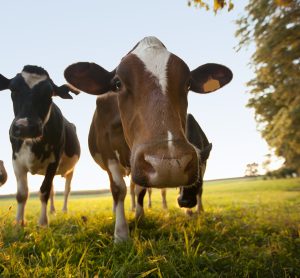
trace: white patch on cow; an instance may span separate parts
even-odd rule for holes
[[[126,188],[126,185],[123,178],[122,172],[122,168],[120,166],[118,161],[109,159],[108,162],[108,167],[110,171],[112,174],[113,181],[119,186],[125,186]]]
[[[125,216],[124,205],[124,200],[126,193],[126,186],[122,173],[122,169],[118,162],[118,161],[109,159],[111,160],[108,160],[108,168],[112,175],[112,178],[115,184],[116,185],[113,185],[118,187],[118,193],[115,210],[116,214],[115,232],[114,233],[115,241],[118,242],[128,239],[128,236],[129,232],[128,227]]]
[[[68,208],[67,207],[69,194],[70,194],[71,187],[71,183],[73,175],[73,172],[71,172],[65,177],[66,179],[65,184],[64,199],[64,203],[62,211],[65,212],[67,212]]]
[[[115,151],[114,151],[116,156],[119,161],[120,161],[120,155],[116,149]]]
[[[168,139],[168,148],[171,156],[173,156],[173,154],[175,150],[173,143],[173,138],[174,138],[171,132],[169,131],[167,132],[168,136],[167,141]]]
[[[22,145],[18,153],[14,154],[16,155],[16,159],[13,160],[13,163],[14,167],[20,167],[26,169],[26,171],[28,171],[32,174],[36,174],[45,175],[47,168],[49,164],[54,162],[55,158],[53,153],[50,154],[49,158],[48,158],[43,161],[37,159],[33,152],[31,150],[32,143],[31,140],[25,140]]]
[[[166,94],[167,86],[167,66],[170,55],[170,53],[161,42],[155,37],[147,37],[141,40],[137,46],[131,53],[136,55],[145,65],[146,70],[150,72],[154,76],[158,79],[159,85],[161,86],[163,94]]]
[[[115,242],[120,242],[128,239],[129,230],[125,216],[124,203],[124,201],[118,201],[118,203],[116,206],[116,220],[114,236],[115,238]]]
[[[24,79],[24,80],[29,87],[30,88],[32,88],[39,83],[47,79],[48,77],[47,75],[43,74],[42,75],[34,73],[31,73],[24,71],[23,70],[21,74]]]
[[[42,226],[47,226],[48,224],[47,208],[47,204],[45,202],[41,202],[41,212],[39,221],[39,225]]]
[[[28,197],[28,187],[27,176],[27,172],[22,165],[18,164],[14,159],[13,162],[13,167],[17,182],[17,195],[21,197],[23,201],[19,203],[18,203],[16,219],[17,223],[24,225],[25,218],[24,216],[26,201]]]
[[[28,118],[26,117],[24,118],[19,118],[15,123],[15,125],[20,126],[28,126]]]

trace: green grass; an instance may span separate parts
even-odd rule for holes
[[[66,215],[58,212],[56,216],[50,216],[50,228],[40,228],[36,225],[40,209],[40,204],[38,198],[32,198],[28,201],[26,213],[27,225],[24,229],[13,224],[17,201],[10,199],[0,199],[0,277],[138,277],[300,277],[300,179],[288,179],[286,180],[238,180],[209,182],[205,184],[203,199],[206,212],[200,216],[187,217],[176,205],[177,190],[168,190],[167,196],[169,209],[166,213],[161,208],[161,199],[159,190],[153,191],[153,209],[146,209],[146,217],[140,224],[135,223],[133,213],[129,212],[129,197],[127,196],[126,210],[130,225],[131,240],[117,245],[113,243],[113,233],[114,221],[112,211],[112,198],[108,196],[71,196],[69,206],[70,212]],[[57,210],[62,207],[62,198],[58,197],[56,201]],[[83,216],[88,220],[83,222]]]

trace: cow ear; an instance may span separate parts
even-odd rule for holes
[[[58,96],[64,99],[73,99],[73,97],[68,93],[70,92],[75,93],[73,94],[77,95],[81,92],[80,91],[68,84],[63,85],[59,87],[54,84],[54,96]]]
[[[191,85],[190,90],[199,93],[204,94],[212,92],[217,90],[222,87],[228,83],[232,80],[233,75],[230,69],[222,65],[218,64],[209,63],[204,65],[200,66],[191,72]]]
[[[0,91],[4,90],[9,88],[10,80],[11,79],[8,79],[2,75],[0,73]]]
[[[78,62],[80,63],[73,64],[67,67],[64,72],[65,79],[72,85],[80,90],[93,95],[99,95],[107,92],[111,90],[111,81],[115,75],[115,71],[109,72],[100,66],[94,63],[84,62]]]

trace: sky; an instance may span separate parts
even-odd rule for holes
[[[161,40],[169,51],[182,58],[192,70],[201,65],[210,62],[224,64],[232,70],[234,76],[232,82],[214,93],[203,95],[190,92],[188,112],[193,114],[206,134],[213,147],[206,170],[205,179],[213,179],[244,176],[246,164],[254,162],[261,163],[270,149],[257,131],[253,111],[245,107],[248,97],[246,84],[254,75],[249,64],[253,46],[238,52],[233,48],[238,45],[238,40],[234,35],[237,27],[234,21],[244,14],[244,7],[247,1],[242,0],[236,1],[234,10],[230,12],[222,11],[216,17],[213,12],[188,7],[187,0],[159,0],[97,1],[85,0],[61,1],[57,0],[47,1],[20,0],[0,1],[0,39],[0,73],[8,78],[12,78],[21,71],[24,65],[36,65],[45,68],[54,82],[58,85],[66,83],[63,76],[64,69],[70,64],[81,61],[95,62],[110,71],[116,67],[123,56],[139,41],[146,36],[155,36]],[[67,119],[76,125],[82,151],[81,157],[75,170],[71,190],[81,190],[109,188],[108,176],[94,161],[89,153],[87,139],[91,121],[95,108],[96,97],[82,93],[72,100],[52,99],[60,108]],[[11,160],[11,149],[8,132],[11,123],[14,117],[9,90],[0,91],[0,159],[4,161],[9,176],[7,183],[0,188],[0,195],[16,192],[16,183]],[[44,176],[33,176],[29,173],[28,177],[30,191],[38,191]],[[56,191],[62,191],[64,187],[64,178],[55,177],[54,186]]]

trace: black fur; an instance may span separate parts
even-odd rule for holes
[[[194,207],[197,203],[197,194],[201,199],[203,188],[203,178],[207,160],[209,156],[210,152],[212,148],[212,144],[208,140],[205,134],[202,130],[200,126],[192,115],[188,113],[187,120],[186,135],[189,142],[195,146],[198,152],[199,158],[199,178],[197,182],[193,186],[187,187],[180,187],[180,195],[177,200],[180,207],[190,208]]]

